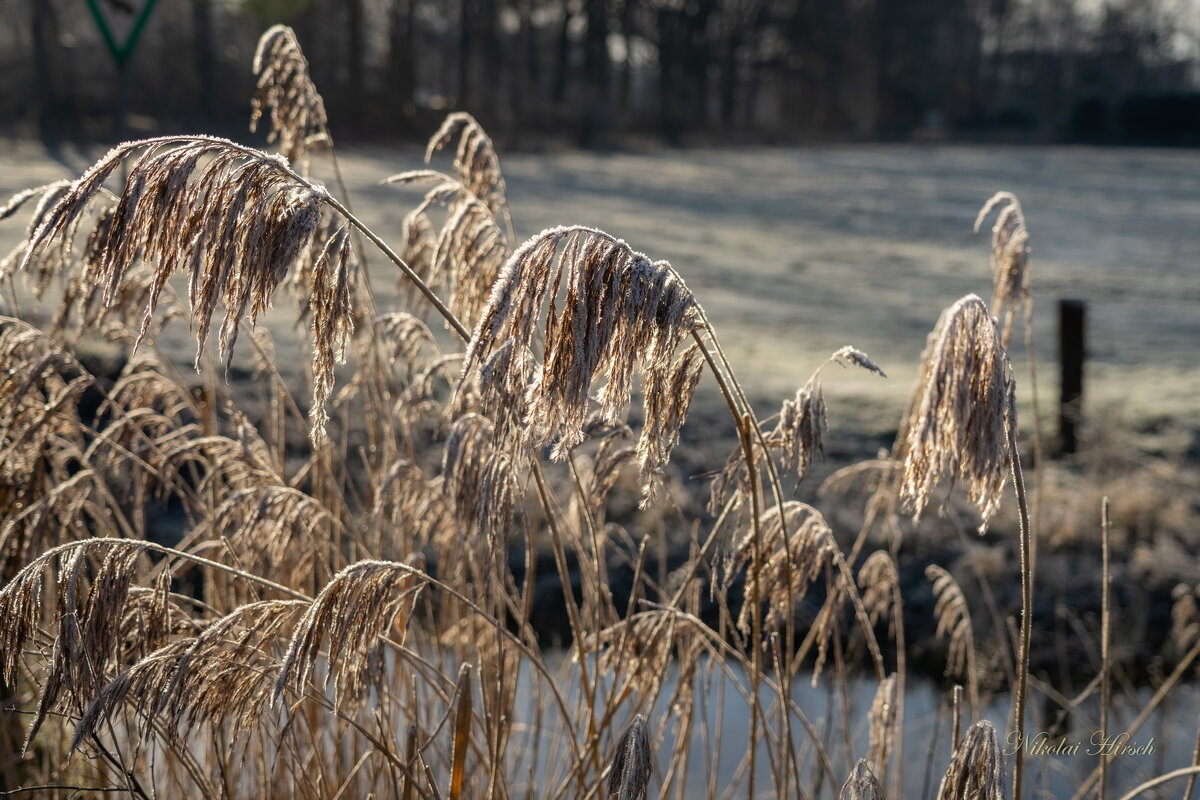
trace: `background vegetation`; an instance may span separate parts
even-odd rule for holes
[[[636,133],[679,142],[709,140],[887,139],[912,136],[1195,144],[1200,136],[1200,96],[1197,92],[1200,12],[1192,0],[653,0],[180,0],[159,3],[131,63],[130,107],[147,134],[205,123],[207,129],[236,130],[251,86],[243,68],[264,25],[286,20],[304,40],[314,79],[327,90],[330,117],[341,136],[423,138],[448,109],[469,109],[506,147],[546,137],[593,145]],[[116,73],[83,0],[4,0],[0,42],[0,118],[6,128],[38,129],[43,137],[111,137],[111,110],[116,101]],[[128,30],[137,2],[98,0],[115,29]]]

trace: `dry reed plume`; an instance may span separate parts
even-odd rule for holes
[[[996,731],[990,722],[983,720],[972,725],[956,751],[939,787],[937,800],[1008,800],[1006,785],[1003,754]]]
[[[759,527],[767,531],[788,530],[787,539],[773,542],[760,569],[760,595],[769,598],[770,605],[766,621],[769,627],[779,627],[793,612],[788,600],[803,597],[809,585],[819,577],[832,559],[837,547],[832,531],[822,515],[812,507],[796,501],[789,501],[782,509],[772,508],[765,513]],[[731,569],[735,571],[754,557],[754,539],[752,533],[747,533],[735,549]],[[754,588],[748,582],[738,625],[744,631],[749,631],[754,605]],[[778,524],[782,514],[783,525]]]
[[[321,142],[328,143],[327,117],[323,100],[312,82],[307,61],[291,28],[284,25],[275,25],[267,30],[259,39],[253,62],[253,71],[257,78],[256,90],[252,100],[251,131],[255,130],[264,113],[269,114],[270,129],[267,142],[277,142],[282,153],[290,162],[298,162],[305,156],[312,145]]]
[[[854,365],[885,378],[886,374],[867,354],[848,344],[834,352],[797,393],[794,399],[784,401],[780,411],[778,424],[767,440],[769,444],[777,443],[783,452],[784,465],[797,473],[798,479],[802,479],[816,456],[823,455],[823,436],[827,426],[825,402],[819,376],[824,367],[832,363]]]
[[[121,163],[136,156],[99,248],[100,256],[87,272],[88,287],[103,286],[105,303],[112,303],[128,271],[141,259],[156,269],[141,324],[139,340],[146,334],[163,288],[174,273],[189,274],[189,293],[199,363],[218,302],[224,303],[225,315],[219,330],[219,349],[228,364],[243,316],[253,325],[258,315],[269,307],[275,290],[292,266],[315,242],[325,191],[306,182],[288,168],[286,161],[213,137],[166,138],[121,144],[101,159],[64,193],[29,241],[22,265],[29,262],[56,239],[68,240],[77,221]],[[325,409],[336,363],[341,361],[352,328],[350,280],[346,270],[347,237],[340,233],[326,241],[314,269],[313,293],[309,300],[314,328],[313,370],[316,377],[312,415],[315,436],[322,435],[327,417]]]
[[[519,438],[524,445],[542,447],[554,441],[553,458],[560,459],[583,440],[590,406],[589,392],[597,376],[608,379],[599,393],[600,416],[614,424],[630,401],[634,371],[642,370],[646,420],[636,449],[646,503],[661,484],[665,464],[699,377],[700,361],[696,350],[688,350],[672,365],[674,349],[696,324],[695,302],[691,293],[665,261],[653,263],[620,240],[593,228],[569,227],[544,230],[514,252],[498,278],[467,349],[463,380],[480,373],[482,393],[524,399]],[[538,322],[547,304],[541,363],[530,364]],[[565,288],[561,311],[555,307],[560,285]],[[504,359],[507,369],[490,366],[493,358]]]
[[[31,264],[26,258],[33,236],[44,221],[47,215],[69,189],[72,182],[68,180],[61,180],[45,185],[26,189],[14,195],[0,210],[0,221],[15,214],[25,205],[36,198],[34,210],[27,225],[25,238],[11,251],[0,260],[0,282],[12,282],[14,270],[20,267],[22,271],[33,275],[32,289],[35,297],[41,297],[53,278],[63,273],[70,262],[71,247],[75,231],[69,236],[64,236],[58,247],[49,249],[38,259]]]
[[[159,731],[177,742],[187,742],[198,725],[205,723],[224,726],[234,737],[253,733],[268,717],[275,684],[272,678],[280,665],[276,654],[278,638],[294,625],[304,602],[271,600],[249,603],[206,625],[197,635],[176,640],[152,652],[116,676],[91,701],[76,726],[70,749],[75,750],[94,737],[126,707],[135,711],[142,721],[141,730],[144,739]]]
[[[872,772],[866,760],[860,759],[857,763],[841,789],[838,800],[886,800],[883,789],[876,777]]]
[[[969,703],[973,714],[978,716],[980,708],[974,634],[970,614],[963,591],[950,573],[938,565],[929,565],[926,569],[926,575],[932,583],[933,593],[936,599],[934,614],[937,620],[936,635],[948,639],[946,674],[955,676],[967,682]]]
[[[780,450],[784,467],[796,474],[797,488],[814,461],[823,454],[823,439],[827,426],[826,408],[820,375],[823,369],[831,363],[857,366],[886,378],[882,369],[863,352],[852,346],[847,345],[832,353],[792,398],[783,401],[775,427],[764,435],[765,450]],[[709,502],[709,512],[716,514],[727,503],[738,505],[744,502],[748,491],[748,473],[745,453],[739,448],[731,453],[724,468],[712,483]],[[756,457],[756,463],[763,454],[759,452]]]
[[[645,800],[648,795],[648,786],[652,770],[650,745],[644,718],[640,714],[635,717],[621,737],[610,768],[606,796],[607,800]]]
[[[403,235],[405,259],[430,287],[449,289],[450,308],[459,318],[471,321],[478,319],[495,280],[510,254],[507,237],[501,229],[493,210],[462,181],[431,170],[415,170],[388,177],[384,183],[400,185],[433,182],[422,202],[405,217]],[[432,207],[446,205],[446,218],[440,230],[436,229],[429,216]]]
[[[1008,358],[1000,342],[996,326],[985,305],[976,295],[968,295],[944,311],[929,338],[908,417],[902,426],[903,479],[899,495],[902,501],[918,519],[942,480],[963,480],[969,498],[979,508],[981,533],[999,506],[1009,466],[1007,455],[1009,437],[1015,436],[1015,386]]]
[[[479,414],[465,414],[453,423],[445,445],[442,465],[443,487],[459,518],[469,526],[469,530],[486,540],[503,537],[509,530],[521,491],[517,478],[517,469],[522,465],[506,452],[498,448],[493,423]]]
[[[439,129],[430,139],[425,154],[425,160],[428,164],[435,154],[448,146],[457,137],[454,164],[462,185],[476,198],[486,206],[494,220],[506,220],[511,230],[504,177],[500,171],[499,160],[491,139],[472,116],[464,112],[456,112],[448,116]]]
[[[361,561],[347,567],[336,575],[315,599],[298,623],[275,682],[274,695],[277,699],[289,685],[302,689],[311,676],[318,660],[321,643],[328,639],[327,659],[328,667],[323,686],[333,679],[335,707],[360,696],[368,680],[368,673],[380,668],[377,656],[377,641],[399,615],[405,619],[410,615],[418,593],[423,585],[423,557],[417,554],[406,564],[378,561]]]
[[[1001,322],[1001,341],[1003,346],[1007,348],[1017,310],[1030,300],[1030,278],[1028,269],[1029,237],[1020,203],[1016,196],[1009,192],[997,192],[982,207],[974,223],[974,230],[977,234],[983,222],[994,210],[999,209],[992,231],[991,265],[993,272],[993,295],[991,312]]]
[[[897,675],[893,673],[879,685],[868,714],[869,730],[869,747],[867,760],[879,774],[887,776],[889,759],[898,755],[895,751],[898,701],[897,690]]]

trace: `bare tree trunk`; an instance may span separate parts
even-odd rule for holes
[[[488,76],[488,84],[487,91],[481,92],[475,103],[479,114],[494,131],[502,122],[498,115],[503,107],[503,99],[507,81],[504,72],[505,64],[501,57],[501,50],[497,20],[497,0],[475,0],[476,7],[474,17],[478,22],[477,34],[479,43],[476,48],[483,57],[483,64],[487,64]]]
[[[573,16],[570,0],[563,0],[562,5],[563,16],[559,30],[555,75],[555,80],[552,97],[556,106],[561,106],[566,100],[567,87],[569,83],[570,39],[569,27]]]
[[[607,46],[608,34],[608,3],[604,0],[586,0],[587,28],[584,41],[584,77],[585,89],[583,103],[580,112],[580,144],[586,148],[595,144],[609,118],[609,71],[610,63]]]
[[[632,91],[634,24],[634,13],[636,9],[636,0],[623,0],[620,21],[620,32],[625,48],[625,56],[618,75],[616,106],[623,120],[629,120],[632,116],[633,99]]]
[[[471,49],[473,45],[473,38],[471,34],[471,5],[470,0],[460,0],[459,7],[459,35],[457,88],[455,104],[459,109],[466,109],[470,107],[471,99],[470,95],[471,87]]]
[[[347,18],[347,35],[348,89],[347,94],[351,127],[357,133],[362,133],[365,105],[365,54],[363,23],[363,9],[362,0],[346,0]]]
[[[519,22],[516,45],[513,49],[513,72],[511,86],[513,94],[513,106],[518,118],[518,124],[536,124],[538,113],[537,102],[540,96],[540,88],[536,80],[537,72],[537,52],[536,33],[532,20],[532,0],[519,0],[517,9]]]
[[[721,94],[720,103],[721,123],[727,130],[732,129],[734,123],[738,81],[738,57],[741,46],[741,33],[739,21],[731,18],[723,48],[723,58],[721,64]]]
[[[38,114],[39,137],[46,143],[57,143],[59,134],[58,105],[54,83],[54,69],[51,46],[53,39],[52,0],[30,0],[32,40],[33,68],[35,79],[35,95]]]
[[[389,88],[385,104],[389,107],[398,108],[400,112],[398,116],[408,120],[415,113],[417,38],[415,34],[417,0],[392,0],[389,12],[389,28],[387,65],[388,77],[387,84]]]
[[[192,0],[193,44],[196,71],[198,82],[198,104],[200,112],[206,120],[212,118],[216,112],[216,99],[214,73],[212,8],[210,0]]]

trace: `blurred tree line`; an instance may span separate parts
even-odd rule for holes
[[[269,23],[286,22],[296,28],[339,137],[425,136],[448,109],[468,109],[502,140],[565,136],[587,146],[634,134],[661,137],[668,141],[963,138],[1200,143],[1200,0],[161,0],[150,20],[130,65],[130,106],[135,130],[243,130],[252,86],[250,63],[257,37]],[[111,137],[117,73],[83,0],[2,0],[0,126],[50,139]],[[98,0],[120,36],[145,0]]]

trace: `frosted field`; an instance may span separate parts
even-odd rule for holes
[[[1080,297],[1089,301],[1088,411],[1146,432],[1167,418],[1200,429],[1200,162],[1198,151],[1031,147],[847,146],[839,147],[591,153],[501,154],[516,226],[523,237],[551,225],[581,223],[600,227],[675,265],[704,304],[745,385],[766,409],[795,390],[830,351],[849,342],[870,353],[892,377],[888,380],[835,369],[824,376],[832,428],[872,434],[894,429],[925,340],[941,309],[968,291],[989,297],[988,234],[972,235],[971,226],[979,206],[997,189],[1016,191],[1023,203],[1031,234],[1037,349],[1044,414],[1052,413],[1057,395],[1055,309],[1059,297]],[[377,184],[379,178],[420,165],[418,149],[346,149],[340,158],[357,211],[383,236],[398,245],[401,219],[419,195]],[[79,173],[100,151],[54,159],[35,143],[0,142],[0,194]],[[371,258],[373,280],[384,310],[394,294],[394,270],[376,255]],[[187,327],[177,324],[163,346],[190,362]],[[22,235],[24,217],[0,223],[0,247],[7,249]],[[1022,400],[1029,398],[1020,337],[1014,349]],[[292,302],[281,302],[272,322],[286,325],[292,314]]]

